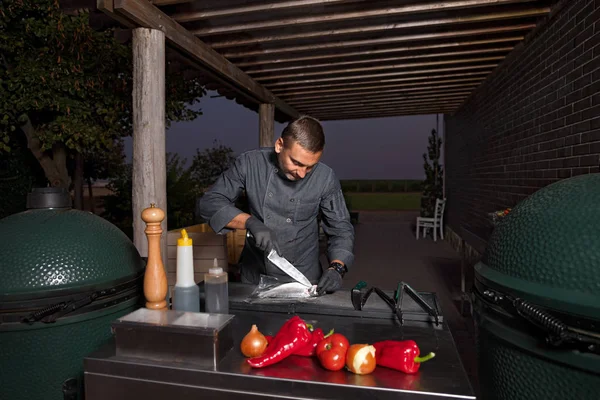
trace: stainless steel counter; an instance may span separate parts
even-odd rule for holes
[[[189,363],[162,362],[116,356],[114,342],[85,358],[85,374],[86,400],[108,399],[113,400],[137,398],[164,400],[188,399],[192,396],[205,396],[216,399],[235,398],[268,399],[282,398],[293,399],[436,399],[475,398],[456,349],[450,332],[443,322],[436,330],[430,322],[412,321],[401,328],[396,318],[370,318],[368,309],[360,316],[343,316],[326,313],[295,313],[308,322],[327,331],[332,328],[346,336],[351,343],[368,343],[388,339],[414,339],[424,353],[436,351],[435,358],[423,364],[417,374],[411,375],[378,366],[371,375],[359,376],[343,370],[335,372],[324,370],[316,359],[297,356],[292,356],[274,365],[261,369],[253,369],[246,362],[239,349],[240,341],[254,323],[265,334],[275,334],[279,328],[291,315],[284,312],[266,311],[236,310],[235,303],[240,299],[233,296],[231,312],[236,315],[232,321],[234,346],[215,367],[209,368]],[[334,310],[331,305],[326,307],[322,305],[323,309]]]

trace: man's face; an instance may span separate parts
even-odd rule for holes
[[[279,164],[282,171],[289,180],[296,181],[305,177],[318,162],[322,154],[322,152],[313,153],[301,147],[295,140],[290,146],[286,147],[282,138],[279,138],[275,144],[275,150],[277,154]]]

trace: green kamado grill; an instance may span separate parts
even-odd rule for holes
[[[583,400],[600,398],[600,174],[590,174],[562,180],[539,190],[516,206],[495,228],[482,259],[475,267],[473,301],[476,326],[480,384],[482,398],[486,400],[572,399]]]
[[[130,239],[114,225],[91,213],[72,209],[70,195],[65,189],[41,188],[32,190],[27,199],[27,211],[0,219],[0,399],[13,400],[74,400],[83,398],[83,358],[110,339],[112,321],[139,308],[143,303],[143,261]]]

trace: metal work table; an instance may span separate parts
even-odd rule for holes
[[[361,315],[348,315],[354,313],[348,292],[325,296],[315,303],[269,305],[273,310],[251,311],[252,306],[263,307],[267,306],[247,304],[243,301],[253,288],[232,283],[230,287],[230,313],[236,315],[233,319],[233,347],[215,367],[209,368],[187,363],[162,362],[143,359],[116,357],[114,343],[110,343],[87,357],[85,363],[86,400],[108,399],[113,400],[136,398],[170,400],[195,396],[206,396],[210,398],[295,399],[396,399],[475,399],[473,392],[446,324],[442,321],[436,329],[431,322],[407,319],[402,327],[390,311],[389,317],[382,317],[384,309],[375,299],[372,304],[367,303]],[[308,322],[327,331],[333,328],[347,337],[351,343],[370,343],[386,339],[414,339],[424,353],[435,350],[436,358],[422,365],[418,374],[412,375],[378,366],[372,374],[360,376],[343,370],[335,372],[324,370],[314,358],[291,356],[276,364],[262,369],[253,369],[246,363],[238,345],[254,323],[264,335],[273,335],[290,316],[290,307],[295,308],[295,313]],[[332,311],[346,315],[332,315]]]

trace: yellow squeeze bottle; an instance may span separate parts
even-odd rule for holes
[[[173,310],[193,312],[200,312],[200,302],[199,289],[194,280],[193,247],[192,239],[188,237],[187,230],[181,229],[181,236],[177,242],[177,256],[176,283],[174,288],[173,303]]]

